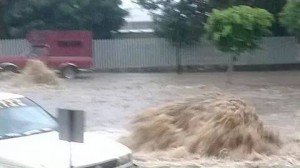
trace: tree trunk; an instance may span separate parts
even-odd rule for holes
[[[232,84],[233,82],[233,75],[235,62],[237,61],[237,54],[231,54],[228,62],[227,77],[227,84]]]
[[[181,58],[180,48],[181,50],[181,44],[177,44],[176,47],[176,70],[177,74],[181,74],[182,73]]]

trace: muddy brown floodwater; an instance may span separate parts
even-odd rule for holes
[[[172,101],[182,100],[182,99],[199,95],[211,90],[230,93],[242,98],[255,107],[258,115],[265,125],[280,133],[283,140],[288,144],[282,151],[282,155],[255,162],[250,161],[238,162],[208,158],[191,158],[183,160],[174,160],[167,158],[158,159],[154,155],[140,154],[136,154],[136,160],[138,164],[144,167],[221,167],[255,167],[259,165],[262,167],[275,166],[298,167],[299,163],[300,141],[300,71],[279,71],[275,72],[238,72],[233,75],[233,85],[226,84],[226,77],[225,73],[187,73],[180,75],[169,73],[102,73],[86,74],[75,80],[62,80],[59,86],[22,86],[22,83],[14,84],[7,74],[0,74],[0,81],[1,91],[17,93],[27,96],[43,106],[46,110],[55,115],[57,108],[65,108],[80,109],[86,111],[86,129],[89,131],[97,131],[113,138],[121,134],[126,133],[125,129],[129,128],[129,122],[133,116],[148,108],[162,105]]]

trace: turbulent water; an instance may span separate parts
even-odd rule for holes
[[[161,167],[165,166],[178,167],[196,166],[201,167],[255,167],[258,165],[265,167],[274,165],[296,167],[297,162],[299,166],[300,136],[300,117],[297,117],[300,111],[300,77],[300,72],[296,71],[284,72],[266,72],[238,73],[234,74],[234,78],[233,85],[229,87],[225,85],[226,77],[223,73],[197,73],[178,75],[170,73],[154,74],[129,74],[123,73],[119,74],[101,73],[97,74],[82,75],[79,79],[73,80],[61,80],[59,86],[37,85],[23,86],[21,80],[19,86],[15,86],[10,79],[13,75],[0,73],[0,90],[10,92],[26,95],[40,104],[51,113],[55,114],[57,108],[64,108],[81,109],[86,111],[86,131],[97,131],[112,138],[115,138],[126,133],[125,129],[129,128],[129,122],[133,117],[149,108],[160,106],[173,101],[183,100],[188,97],[200,96],[211,90],[231,93],[240,97],[256,108],[257,115],[267,128],[270,127],[280,133],[283,145],[276,156],[260,156],[264,159],[257,161],[241,161],[237,162],[226,158],[219,159],[194,156],[182,159],[175,159],[169,156],[168,153],[160,154],[155,152],[151,154],[140,152],[135,154],[136,160],[138,164],[146,167]],[[184,150],[180,149],[178,153]]]
[[[183,101],[174,103],[158,108],[148,110],[136,116],[132,123],[132,135],[123,138],[124,143],[136,152],[168,151],[168,153],[174,153],[176,158],[185,157],[189,155],[212,156],[223,158],[228,157],[235,160],[252,159],[258,159],[262,155],[273,155],[277,153],[282,144],[279,136],[272,131],[265,128],[263,123],[256,114],[255,109],[242,100],[232,95],[220,93],[207,93],[194,98],[187,99]]]

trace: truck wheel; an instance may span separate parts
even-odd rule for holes
[[[13,66],[7,66],[3,68],[4,72],[9,72],[18,73],[19,72],[17,67]]]
[[[73,79],[77,77],[77,72],[78,72],[76,68],[75,67],[67,66],[69,67],[65,67],[62,71],[62,77],[68,79]]]

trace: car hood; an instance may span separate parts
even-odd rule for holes
[[[70,143],[63,141],[59,140],[57,132],[48,132],[50,133],[45,133],[22,137],[4,140],[0,140],[0,167],[4,167],[1,165],[10,165],[20,167],[28,167],[35,168],[39,167],[50,168],[60,168],[69,167],[70,162]],[[85,133],[84,138],[84,143],[71,143],[72,163],[73,167],[80,167],[92,165],[105,162],[106,161],[119,158],[126,155],[132,152],[128,148],[112,140],[105,138],[98,134],[94,133]]]

